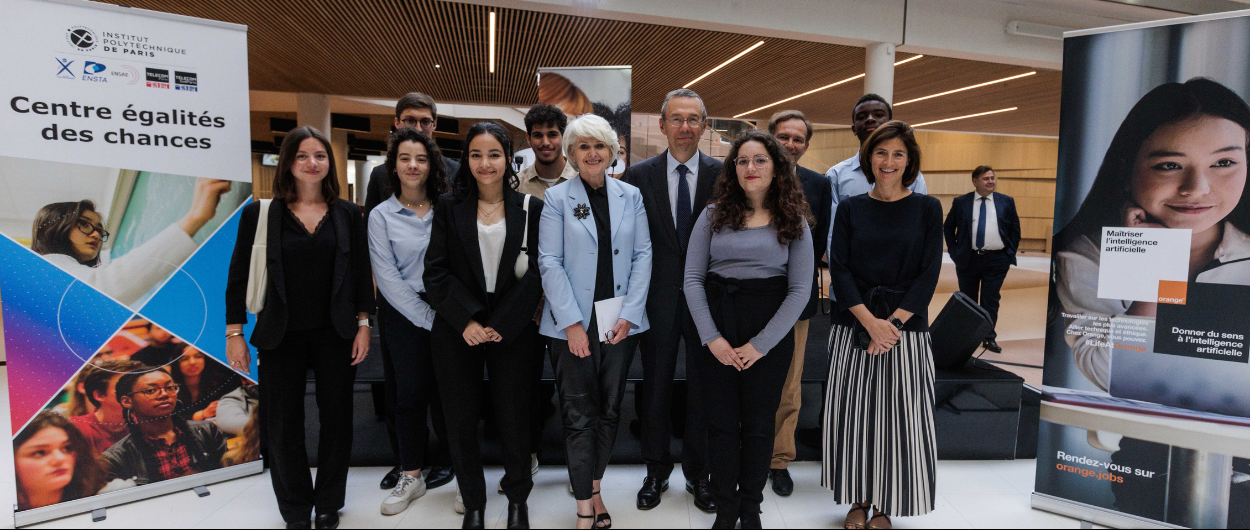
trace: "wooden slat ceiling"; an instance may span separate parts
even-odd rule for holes
[[[429,93],[438,101],[525,106],[537,100],[536,69],[541,66],[633,65],[633,112],[658,113],[665,92],[681,86],[758,41],[758,36],[431,0],[265,0],[103,0],[110,3],[243,24],[249,26],[249,73],[252,90],[306,92],[394,99],[413,89]],[[863,48],[765,37],[763,46],[691,87],[703,96],[713,116],[728,117],[864,72]],[[1042,71],[1031,77],[900,107],[896,117],[916,123],[1017,106],[1016,112],[933,125],[933,129],[1016,134],[1057,135],[1061,72]],[[896,68],[894,100],[899,101],[1031,71],[1015,66],[928,56]],[[749,115],[747,119],[764,119],[782,107],[803,110],[815,123],[848,124],[850,108],[863,90],[862,81],[855,81]],[[495,74],[488,73],[488,14],[493,8],[499,15],[499,39]]]

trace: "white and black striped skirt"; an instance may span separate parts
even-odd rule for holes
[[[934,510],[937,451],[933,416],[934,394],[934,365],[928,333],[904,331],[896,347],[883,355],[871,355],[857,346],[853,328],[834,324],[829,339],[831,362],[824,407],[823,458],[822,485],[832,490],[839,505],[866,501],[888,515],[901,517],[922,515]]]

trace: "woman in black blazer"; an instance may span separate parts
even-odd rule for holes
[[[530,197],[527,218],[523,195],[515,191],[518,181],[511,167],[512,147],[507,131],[495,122],[474,124],[466,138],[467,149],[453,183],[453,191],[438,198],[423,277],[428,299],[436,314],[431,338],[436,376],[445,411],[452,458],[465,506],[464,528],[483,528],[486,490],[477,431],[482,412],[483,367],[489,372],[490,394],[500,433],[506,474],[501,485],[509,500],[508,528],[528,528],[527,499],[532,487],[529,439],[532,381],[533,343],[538,339],[534,317],[541,295],[541,280],[537,263],[539,223],[543,202]],[[522,257],[522,239],[528,225],[527,253]]]
[[[267,223],[267,285],[264,308],[258,313],[250,341],[260,352],[259,379],[273,485],[280,509],[288,528],[309,528],[310,511],[316,510],[316,528],[336,528],[339,508],[343,508],[352,441],[353,385],[357,366],[369,351],[368,315],[374,303],[367,237],[360,207],[341,198],[330,141],[313,127],[300,127],[287,134],[281,148]],[[227,356],[232,368],[249,374],[251,358],[242,330],[247,321],[246,298],[250,262],[261,205],[254,202],[243,209],[227,284]],[[318,453],[319,470],[314,488],[305,447],[304,406],[307,373],[311,369],[314,374],[321,429]]]

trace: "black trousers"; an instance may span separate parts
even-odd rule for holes
[[[555,373],[560,400],[570,481],[576,500],[591,500],[593,491],[593,481],[603,479],[617,436],[629,369],[639,339],[632,335],[615,345],[599,342],[596,319],[593,315],[587,333],[590,338],[590,357],[580,358],[571,353],[568,341],[557,339],[551,340],[551,360]]]
[[[283,518],[288,523],[309,521],[312,509],[318,514],[333,514],[343,507],[352,446],[353,394],[356,367],[351,365],[351,341],[343,338],[331,327],[307,332],[295,332],[287,335],[277,349],[260,351],[258,362],[259,380],[268,441],[272,483]],[[316,399],[321,427],[319,435],[318,468],[315,486],[311,476],[305,442],[305,399],[307,375],[310,368],[314,374]]]
[[[719,515],[729,515],[735,518],[748,513],[758,514],[773,457],[776,415],[794,351],[794,333],[790,332],[761,359],[743,371],[720,363],[706,347],[700,349],[697,356],[704,382],[704,410],[708,416],[709,456],[712,485]],[[718,277],[709,274],[707,290],[709,306],[718,329],[733,348],[741,347],[765,328],[785,298],[787,286],[786,277],[749,280],[729,280],[733,287],[726,289],[717,284]]]
[[[988,311],[996,327],[1001,296],[1001,288],[1010,268],[1010,259],[1006,252],[994,252],[980,255],[971,254],[961,266],[957,265],[957,275],[960,291],[967,295]],[[986,340],[995,339],[997,335],[995,330],[991,330]]]
[[[488,373],[490,388],[489,394],[500,436],[505,472],[502,485],[510,502],[518,503],[525,502],[533,486],[530,462],[530,439],[533,343],[537,338],[537,328],[532,323],[512,342],[492,343],[471,347],[464,341],[462,334],[440,318],[436,318],[432,333],[435,373],[446,417],[451,457],[466,510],[484,510],[487,500],[478,427],[482,417],[484,389],[483,372]]]
[[[391,367],[389,368],[391,384],[387,385],[388,399],[393,399],[395,404],[393,411],[400,464],[403,471],[419,471],[426,465],[427,454],[432,465],[450,465],[450,456],[447,446],[448,435],[435,377],[430,332],[417,326],[389,304],[379,306],[379,320],[385,322],[382,340],[387,343]],[[434,430],[440,443],[429,453],[429,428],[427,422],[427,409],[432,416]]]
[[[682,452],[682,470],[688,482],[707,478],[708,446],[706,417],[702,407],[702,388],[695,354],[702,348],[697,331],[683,298],[672,317],[662,319],[649,315],[653,328],[640,336],[643,378],[638,394],[638,412],[641,424],[642,455],[647,465],[648,476],[667,480],[675,466],[672,451],[674,382],[679,354],[679,344],[684,340],[687,390],[686,426]]]

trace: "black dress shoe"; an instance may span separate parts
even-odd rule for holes
[[[687,481],[687,492],[693,495],[695,506],[702,511],[713,514],[717,513],[717,507],[709,478],[699,479],[697,483]]]
[[[286,528],[289,530],[296,530],[311,529],[312,525],[311,521],[302,521],[300,522],[290,523],[286,523]]]
[[[711,528],[714,529],[725,529],[732,530],[738,528],[738,517],[733,515],[718,513],[716,518]]]
[[[528,507],[523,501],[522,503],[509,503],[508,510],[508,514],[507,529],[529,529],[530,527],[528,516]]]
[[[762,529],[762,523],[760,510],[758,505],[751,508],[743,506],[740,522],[741,520],[740,528],[744,530],[753,529]]]
[[[434,489],[449,484],[455,478],[454,469],[450,466],[433,466],[426,475],[425,480],[427,489]]]
[[[989,351],[997,354],[1002,352],[1002,348],[998,345],[994,339],[989,339],[984,342],[984,347]]]
[[[484,510],[467,510],[464,514],[462,526],[462,529],[484,529]]]
[[[398,483],[402,475],[402,471],[400,466],[396,466],[386,474],[382,479],[380,483],[380,489],[387,490],[393,489]]]
[[[315,518],[315,528],[318,529],[332,530],[338,528],[340,521],[338,513],[332,513],[330,514],[318,514]]]
[[[773,469],[769,471],[772,482],[772,488],[775,494],[785,497],[792,495],[794,488],[794,483],[787,469]]]
[[[669,484],[668,480],[648,476],[644,481],[644,483],[637,496],[637,508],[641,510],[649,510],[654,508],[660,504],[662,493],[669,489]]]

